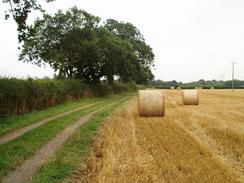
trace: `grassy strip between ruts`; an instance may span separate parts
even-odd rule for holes
[[[120,96],[116,96],[111,99],[108,99],[98,105],[94,106],[74,112],[58,118],[47,123],[26,133],[19,137],[5,144],[0,145],[0,177],[6,174],[10,171],[15,169],[15,167],[19,165],[27,158],[43,145],[49,141],[50,139],[63,130],[66,126],[79,119],[81,116],[99,109],[100,107],[118,100]]]
[[[37,171],[35,175],[32,179],[31,183],[57,183],[62,181],[69,176],[71,172],[75,170],[81,161],[83,156],[88,150],[91,142],[96,130],[105,118],[119,105],[127,99],[124,99],[107,108],[102,111],[97,113],[92,117],[76,131],[74,135],[63,145],[61,149],[57,151],[57,153],[53,156]]]
[[[40,111],[36,111],[22,115],[16,116],[11,116],[4,118],[0,119],[0,136],[6,135],[8,133],[19,128],[23,127],[38,121],[42,119],[56,115],[64,112],[68,110],[74,109],[78,107],[81,107],[86,105],[91,104],[95,102],[103,100],[109,97],[105,97],[103,98],[85,99],[81,99],[76,101],[51,107],[48,108]]]

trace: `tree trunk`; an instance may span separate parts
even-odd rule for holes
[[[114,79],[113,75],[109,75],[111,76],[107,76],[107,80],[108,84],[113,84]]]

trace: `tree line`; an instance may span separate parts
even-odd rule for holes
[[[185,83],[181,82],[177,82],[176,80],[168,81],[157,80],[153,80],[150,84],[155,87],[162,88],[178,87],[187,88],[192,88],[199,87],[208,88],[212,87],[219,88],[231,88],[232,86],[232,80],[222,81],[224,80],[208,80],[200,79],[200,80],[192,82]],[[237,88],[244,88],[244,80],[234,80],[234,86]]]
[[[146,84],[154,78],[151,71],[154,61],[154,55],[151,47],[147,45],[143,36],[137,27],[130,23],[109,19],[102,23],[100,18],[76,7],[74,7],[64,12],[60,10],[53,15],[44,13],[42,18],[37,18],[32,25],[29,25],[27,30],[25,30],[25,39],[22,40],[21,51],[19,58],[21,61],[34,63],[40,66],[47,64],[51,66],[58,74],[58,78],[66,78],[86,80],[89,83],[98,83],[102,78],[107,80],[109,83],[113,83],[115,76],[123,83],[134,82],[140,84]]]

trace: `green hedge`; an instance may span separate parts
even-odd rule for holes
[[[71,80],[64,80],[60,81],[56,80],[40,79],[35,80],[31,79],[24,80],[12,78],[11,79],[7,78],[2,78],[0,81],[0,116],[10,115],[14,115],[26,113],[34,110],[38,110],[57,104],[65,102],[71,100],[80,98],[84,94],[86,87],[81,81]]]
[[[67,80],[45,79],[27,79],[27,80],[12,78],[0,78],[0,117],[8,115],[15,115],[22,114],[36,110],[39,110],[44,108],[76,99],[83,97],[98,97],[125,92],[133,91],[137,90],[137,86],[133,84],[124,84],[116,83],[112,85],[104,84],[99,84],[90,86],[79,80]]]
[[[108,95],[117,94],[125,92],[130,92],[138,90],[138,87],[134,84],[129,84],[115,83],[111,85],[106,84],[102,83],[103,84],[91,85],[88,89],[86,95],[89,96],[96,97],[100,97]]]

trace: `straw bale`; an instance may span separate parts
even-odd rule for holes
[[[196,90],[183,90],[183,104],[186,105],[198,105],[199,103],[199,98],[198,91]]]
[[[164,116],[165,112],[165,98],[164,94],[162,90],[139,90],[138,107],[138,112],[140,116]]]

